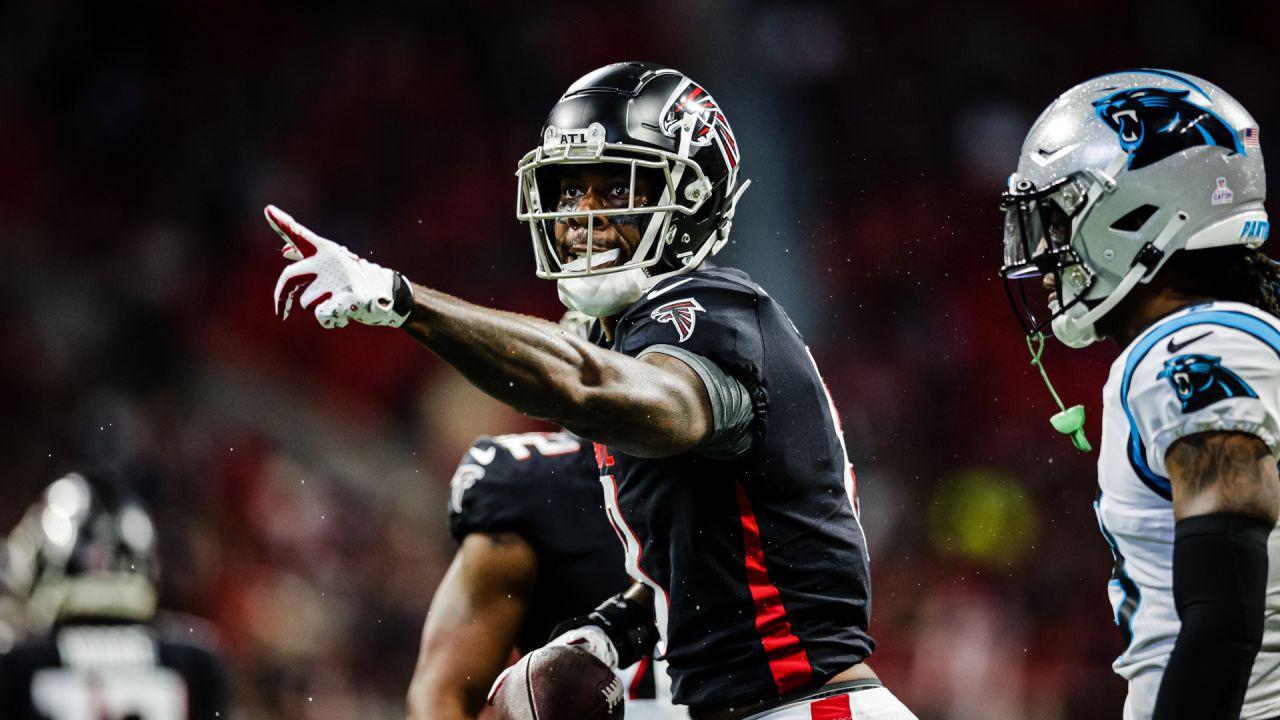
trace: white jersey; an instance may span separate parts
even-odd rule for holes
[[[1218,302],[1189,307],[1161,320],[1138,336],[1113,364],[1104,391],[1104,414],[1099,466],[1099,494],[1095,507],[1103,534],[1117,559],[1108,591],[1116,619],[1127,645],[1112,667],[1130,682],[1124,720],[1143,720],[1151,716],[1162,675],[1181,626],[1172,595],[1174,520],[1165,454],[1174,442],[1187,435],[1209,431],[1236,431],[1256,435],[1280,458],[1280,320],[1244,303]],[[1270,574],[1268,580],[1264,639],[1252,673],[1241,716],[1249,720],[1280,716],[1280,533],[1273,530],[1269,539]]]

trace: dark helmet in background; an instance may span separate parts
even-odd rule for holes
[[[697,267],[727,242],[737,201],[750,182],[738,185],[739,150],[736,139],[718,103],[699,84],[674,69],[651,63],[629,62],[604,66],[575,81],[556,104],[542,129],[541,144],[520,160],[517,218],[530,224],[539,276],[560,281],[562,298],[570,307],[593,316],[605,316],[628,305],[662,277]],[[591,229],[597,216],[626,216],[639,219],[642,236],[632,256],[623,263],[602,269],[592,256],[598,251],[588,234],[586,255],[568,262],[557,253],[553,223],[571,218],[582,218]],[[560,171],[568,164],[619,164],[632,178],[629,207],[592,210],[555,208]],[[653,204],[635,207],[636,176],[642,172],[654,177],[661,192]]]
[[[23,601],[26,630],[39,631],[55,621],[74,618],[104,618],[137,621],[149,620],[155,613],[159,566],[154,523],[142,504],[104,483],[74,472],[53,482],[27,512],[4,544],[3,581],[10,594]]]

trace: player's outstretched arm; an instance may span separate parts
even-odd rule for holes
[[[1176,522],[1173,576],[1174,596],[1182,626],[1159,689],[1153,720],[1238,718],[1255,656],[1261,644],[1268,568],[1267,539],[1280,513],[1280,480],[1275,457],[1256,435],[1233,432],[1211,432],[1186,436],[1172,445],[1165,458],[1173,490],[1173,506]]]
[[[276,313],[287,316],[295,301],[314,313],[324,328],[342,327],[352,320],[365,324],[403,327],[417,340],[463,373],[476,387],[525,414],[554,422],[584,437],[607,444],[623,452],[642,457],[668,457],[693,448],[712,436],[714,420],[706,384],[688,364],[667,354],[652,354],[640,360],[592,345],[557,325],[527,316],[490,309],[408,282],[403,275],[358,258],[340,245],[315,234],[272,205],[267,207],[266,219],[285,241],[284,256],[293,261],[282,273],[275,289]]]
[[[408,720],[472,720],[482,710],[489,688],[505,665],[515,643],[536,578],[536,557],[530,544],[512,533],[472,533],[466,537],[434,596],[423,632],[418,662],[407,696]]]
[[[665,457],[693,448],[711,435],[712,415],[704,383],[688,365],[668,355],[654,354],[638,359],[594,346],[553,323],[526,316],[481,307],[414,284],[415,305],[404,328],[420,342],[458,370],[479,388],[527,415],[552,421],[582,436],[640,457]]]

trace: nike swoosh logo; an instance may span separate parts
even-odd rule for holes
[[[673,283],[661,289],[650,292],[647,297],[650,300],[654,299],[660,295],[668,291],[693,280],[695,278],[687,278]]]
[[[1082,145],[1084,143],[1072,143],[1052,151],[1048,151],[1041,149],[1030,155],[1030,159],[1043,167],[1049,165]]]
[[[496,447],[490,447],[485,450],[481,450],[473,447],[469,450],[469,454],[478,462],[482,465],[488,465],[496,458]]]
[[[1172,337],[1165,348],[1170,354],[1175,353],[1186,347],[1188,345],[1204,338],[1211,334],[1214,331],[1208,331],[1184,342],[1178,343]]]

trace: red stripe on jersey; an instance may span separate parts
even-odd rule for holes
[[[738,481],[735,483],[744,543],[746,572],[749,589],[756,608],[756,629],[766,653],[770,669],[779,693],[783,694],[813,681],[812,670],[803,647],[793,632],[777,588],[770,580],[764,557],[758,525],[744,488]]]
[[[626,539],[622,531],[619,527],[612,514],[606,511],[606,515],[612,528],[614,531],[616,536],[622,545],[625,552],[627,545]]]
[[[816,701],[810,705],[811,720],[852,720],[853,716],[849,696],[845,694]]]
[[[651,662],[650,656],[643,656],[639,662],[632,680],[628,689],[628,699],[633,700],[639,699],[639,688],[645,676],[650,670],[649,666]]]

